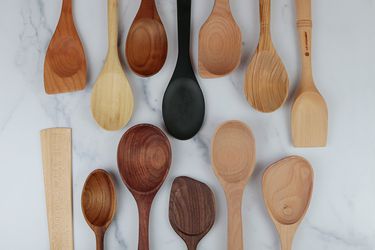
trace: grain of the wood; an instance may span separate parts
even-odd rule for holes
[[[41,141],[44,181],[48,223],[50,247],[51,250],[73,250],[73,227],[72,204],[72,160],[71,137],[71,129],[67,128],[53,128],[42,130],[40,134]]]
[[[117,43],[118,41],[118,5],[117,0],[108,0],[109,47],[107,57],[103,68],[93,88],[91,99],[91,111],[97,123],[103,128],[111,131],[118,130],[125,126],[129,121],[132,115],[134,102],[133,97],[132,90],[123,70],[119,59]]]
[[[45,92],[48,94],[56,94],[81,90],[85,88],[87,79],[87,68],[84,50],[75,26],[72,11],[72,0],[62,0],[62,9],[59,21],[48,48],[46,54],[44,66],[44,82]]]
[[[300,50],[302,65],[302,73],[299,85],[297,89],[294,102],[292,106],[291,115],[291,124],[292,140],[295,147],[323,147],[327,145],[328,123],[328,110],[326,102],[319,92],[314,83],[311,61],[311,35],[312,31],[311,8],[311,0],[296,0],[297,18],[297,27],[299,35],[300,45]]]

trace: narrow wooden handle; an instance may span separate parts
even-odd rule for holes
[[[261,26],[268,26],[270,25],[271,6],[271,0],[261,0],[259,1],[260,5],[260,20]],[[262,28],[264,27],[260,27]]]
[[[300,20],[311,20],[311,0],[296,0],[297,17],[297,21]]]
[[[279,230],[280,239],[281,245],[281,250],[291,250],[292,248],[292,244],[296,228],[297,227],[291,226],[281,226]]]
[[[96,232],[95,231],[96,241],[96,249],[99,250],[104,250],[104,232],[100,231]]]
[[[214,11],[219,11],[221,14],[223,10],[228,11],[230,11],[230,7],[229,0],[216,0],[214,6]]]
[[[155,0],[142,0],[140,6],[140,7],[135,18],[136,19],[139,17],[143,17],[141,18],[147,17],[160,19],[157,12]]]
[[[63,0],[62,5],[62,12],[68,14],[72,13],[72,0]]]
[[[243,250],[243,246],[242,213],[242,199],[243,191],[238,189],[229,192],[226,195],[228,207],[228,249],[233,250]]]
[[[139,214],[139,233],[138,246],[138,250],[149,250],[149,217],[152,203],[153,197],[145,197],[142,199],[137,199],[138,210]]]
[[[118,1],[116,0],[108,0],[108,27],[109,45],[108,43],[109,49],[109,54],[116,55],[114,56],[118,57],[118,49],[117,45],[118,41]]]

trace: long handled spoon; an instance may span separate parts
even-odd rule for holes
[[[285,101],[287,97],[289,84],[288,75],[284,66],[273,45],[271,37],[270,26],[271,4],[271,0],[260,0],[260,36],[258,46],[256,52],[248,66],[245,76],[244,92],[249,104],[257,110],[263,112],[272,112],[279,108]]]
[[[44,86],[47,94],[55,94],[76,91],[84,89],[86,85],[87,69],[85,56],[83,47],[75,26],[72,11],[72,0],[62,0],[62,9],[60,18],[55,32],[51,40],[46,54],[44,68]]]
[[[153,199],[163,183],[169,171],[171,160],[171,147],[168,139],[160,129],[150,124],[140,124],[131,128],[124,134],[119,143],[117,157],[119,171],[123,181],[134,197],[138,205],[139,219],[139,233],[138,250],[149,250],[149,217]]]
[[[206,235],[213,225],[215,220],[215,201],[214,196],[210,188],[205,184],[188,177],[177,177],[173,182],[170,196],[169,209],[169,219],[172,226],[175,231],[185,242],[189,250],[195,250],[201,239]]]
[[[292,250],[292,245],[293,237],[307,210],[310,202],[313,186],[313,170],[309,163],[304,158],[297,156],[291,156],[283,159],[271,165],[264,173],[262,182],[264,199],[269,213],[273,221],[280,236],[282,250]]]
[[[90,174],[86,180],[83,188],[81,200],[81,205],[84,216],[86,221],[90,227],[94,231],[96,238],[96,250],[104,250],[104,236],[107,229],[112,221],[116,211],[116,193],[115,189],[114,184],[110,175],[106,171],[99,169],[97,169]]]
[[[300,50],[302,61],[302,73],[300,82],[296,94],[295,100],[292,107],[291,114],[291,127],[293,144],[297,147],[321,147],[325,146],[327,142],[328,124],[328,109],[326,103],[314,84],[311,62],[311,36],[312,31],[311,8],[311,0],[296,0],[297,18],[297,26],[300,42]]]
[[[117,43],[118,37],[118,5],[117,0],[108,0],[109,48],[106,61],[102,70],[94,86],[91,98],[91,111],[97,123],[103,128],[107,130],[118,130],[127,124],[131,117],[133,110],[133,96],[131,88],[123,70],[119,59]]]
[[[155,0],[142,0],[140,7],[127,36],[126,49],[126,55],[129,65],[134,72],[141,76],[150,76],[156,74],[163,66],[167,57],[168,45],[166,33],[156,7]]]
[[[213,138],[212,145],[212,162],[215,173],[224,189],[227,201],[228,211],[228,249],[233,250],[243,250],[242,220],[242,198],[245,186],[253,172],[255,165],[256,154],[255,149],[255,143],[253,135],[250,129],[244,124],[238,121],[230,121],[221,125],[216,132]]]

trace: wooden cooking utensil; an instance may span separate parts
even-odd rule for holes
[[[99,169],[97,169],[90,174],[86,180],[83,189],[81,199],[81,205],[84,216],[86,221],[90,227],[94,231],[96,238],[96,250],[104,250],[104,236],[106,231],[113,219],[116,209],[116,193],[114,184],[110,175],[106,171]]]
[[[221,125],[216,132],[213,138],[212,145],[212,160],[213,168],[225,192],[228,209],[228,249],[233,250],[243,250],[242,224],[242,198],[245,186],[253,172],[255,165],[256,154],[254,137],[250,129],[243,123],[239,121],[230,121]]]
[[[67,128],[49,128],[41,131],[41,142],[44,180],[47,211],[49,233],[50,249],[55,250],[67,249],[68,250],[73,250],[73,227],[72,204],[72,168],[71,129]]]
[[[199,42],[198,65],[200,75],[204,78],[213,78],[226,75],[232,72],[240,63],[242,43],[241,32],[231,13],[229,0],[216,0],[211,14],[201,28],[199,35]]]
[[[126,49],[126,55],[130,68],[137,74],[141,76],[150,76],[156,74],[163,66],[167,57],[168,45],[166,33],[156,7],[155,0],[142,0],[140,7],[127,36]]]
[[[133,96],[131,88],[123,70],[119,59],[117,43],[118,37],[118,5],[117,0],[108,0],[109,32],[109,48],[105,64],[93,88],[91,99],[91,110],[94,117],[98,124],[104,129],[113,131],[118,130],[127,124],[131,117],[133,110]]]
[[[182,140],[186,140],[192,138],[200,129],[204,120],[205,110],[205,104],[203,95],[193,71],[190,59],[190,26],[191,4],[191,0],[177,0],[178,18],[178,44],[179,48],[177,64],[171,80],[164,95],[162,108],[165,125],[170,134],[176,138]]]
[[[264,173],[262,182],[264,199],[269,213],[273,221],[280,236],[282,250],[292,250],[292,245],[293,237],[307,210],[310,202],[313,186],[313,170],[309,163],[304,158],[297,156],[291,156],[283,159],[271,165]]]
[[[170,196],[169,209],[169,219],[172,226],[175,231],[185,242],[189,250],[195,250],[201,239],[206,235],[213,225],[215,220],[215,201],[213,193],[207,185],[193,179],[186,177],[177,177],[173,183]]]
[[[272,112],[279,108],[285,101],[287,97],[289,84],[288,75],[286,70],[272,43],[270,28],[271,0],[260,0],[260,36],[258,46],[256,52],[248,66],[245,76],[244,92],[249,104],[257,110],[263,112]]]
[[[171,162],[171,147],[168,139],[160,129],[150,124],[139,124],[131,128],[124,134],[119,143],[117,157],[119,171],[123,181],[134,197],[138,205],[139,219],[139,233],[138,250],[149,250],[149,216],[153,199],[163,183],[168,173]]]
[[[296,0],[297,16],[297,26],[300,42],[300,49],[302,64],[302,73],[299,85],[296,92],[295,100],[292,106],[291,117],[292,140],[295,147],[321,147],[326,146],[327,141],[328,121],[328,108],[323,98],[317,89],[314,83],[311,62],[311,35],[312,31],[311,10],[311,0]]]
[[[51,40],[46,54],[44,66],[44,82],[45,92],[48,94],[55,94],[76,91],[84,89],[86,85],[87,69],[84,50],[75,26],[72,11],[72,0],[62,0],[62,9],[60,18],[55,32]]]

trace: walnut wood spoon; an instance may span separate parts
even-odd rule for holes
[[[72,11],[72,0],[62,0],[62,9],[60,18],[55,32],[51,40],[46,54],[44,66],[44,82],[45,92],[48,94],[54,94],[77,91],[84,89],[86,85],[87,69],[84,50],[75,26]]]
[[[94,231],[96,238],[96,250],[104,250],[104,236],[106,231],[113,219],[116,209],[116,194],[114,184],[110,175],[106,171],[99,169],[97,169],[90,174],[87,178],[84,185],[82,193],[81,201],[81,205],[84,216],[86,221],[90,227]]]
[[[150,76],[156,74],[163,66],[167,57],[168,45],[166,33],[156,7],[155,0],[142,0],[139,9],[127,36],[126,47],[126,55],[130,68],[137,74],[141,76]]]
[[[205,184],[188,177],[177,177],[173,182],[170,196],[169,209],[169,219],[172,226],[175,231],[185,242],[189,250],[195,250],[201,239],[206,235],[213,225],[215,220],[215,201],[214,196],[210,188]]]
[[[286,70],[272,43],[270,28],[271,0],[260,0],[260,36],[258,46],[256,52],[248,66],[245,76],[244,92],[249,104],[257,110],[263,112],[272,112],[282,106],[286,99],[288,94],[288,88],[289,84],[288,75]]]
[[[138,205],[139,219],[139,231],[138,250],[149,250],[149,216],[153,199],[163,183],[169,171],[171,160],[171,147],[168,139],[160,129],[150,124],[139,124],[129,129],[122,137],[119,143],[117,155],[118,166],[120,174],[124,183],[133,195]]]
[[[250,129],[244,123],[237,121],[230,121],[221,125],[216,132],[213,138],[212,145],[212,160],[213,168],[224,190],[226,196],[228,209],[228,249],[233,250],[243,250],[242,222],[242,217],[241,213],[242,205],[242,199],[244,188],[253,172],[255,165],[256,154],[254,137]]]
[[[264,173],[262,182],[264,199],[269,213],[273,221],[280,236],[282,250],[292,250],[292,245],[293,237],[307,210],[310,202],[313,186],[313,170],[308,161],[301,157],[297,156],[292,156],[283,159],[271,165]]]

